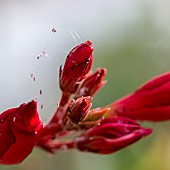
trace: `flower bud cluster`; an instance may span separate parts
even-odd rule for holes
[[[170,120],[170,73],[167,73],[153,79],[141,87],[135,92],[104,107],[91,109],[92,105],[92,97],[103,87],[106,82],[104,79],[106,75],[106,68],[98,68],[94,74],[91,70],[93,58],[93,51],[92,42],[88,40],[72,49],[66,58],[64,66],[60,66],[59,79],[59,83],[62,95],[59,105],[52,117],[44,126],[39,117],[37,109],[37,101],[34,100],[26,104],[22,104],[17,108],[12,108],[0,114],[0,164],[17,164],[23,161],[32,151],[36,146],[54,154],[56,150],[77,149],[81,151],[92,152],[100,154],[108,154],[113,153],[134,143],[146,136],[151,134],[152,130],[148,128],[144,128],[135,120],[158,121]]]

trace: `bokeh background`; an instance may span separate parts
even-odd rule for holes
[[[133,91],[140,85],[152,77],[170,70],[170,1],[166,0],[91,0],[82,1],[74,0],[70,1],[66,0],[31,0],[27,1],[17,0],[12,1],[8,0],[0,0],[0,112],[12,107],[18,107],[22,102],[27,102],[36,97],[39,100],[39,110],[42,119],[45,123],[55,110],[56,104],[60,97],[60,91],[58,85],[58,68],[64,61],[67,54],[76,44],[89,39],[94,42],[94,62],[93,67],[94,71],[97,67],[106,67],[108,71],[107,79],[108,83],[94,98],[92,107],[103,106]],[[14,166],[0,166],[2,170],[71,170],[143,170],[170,170],[170,145],[169,122],[159,123],[143,123],[143,126],[151,127],[155,129],[154,133],[150,136],[125,149],[110,155],[101,155],[85,153],[74,151],[57,152],[54,156],[49,155],[40,149],[35,149],[33,152],[22,164]],[[37,56],[45,50],[46,55],[37,60]],[[32,72],[36,78],[35,83],[31,77]],[[57,33],[51,32],[52,28],[57,28]],[[41,89],[43,94],[38,94]],[[78,37],[77,33],[81,37],[81,41]],[[43,104],[43,109],[40,108]]]

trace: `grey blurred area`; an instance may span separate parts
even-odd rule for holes
[[[24,102],[37,98],[39,105],[40,116],[45,123],[48,120],[54,111],[61,95],[58,83],[58,70],[60,65],[64,63],[65,58],[70,50],[76,45],[89,39],[93,42],[94,49],[94,62],[93,67],[94,71],[97,67],[106,67],[108,71],[107,79],[108,83],[94,98],[93,103],[93,107],[102,106],[108,104],[122,96],[132,92],[137,87],[147,80],[156,75],[168,71],[170,67],[170,50],[169,46],[170,42],[170,1],[166,0],[92,0],[81,1],[75,0],[44,0],[28,1],[16,0],[12,1],[8,0],[1,0],[0,3],[0,86],[0,112],[12,107],[17,107]],[[170,155],[167,151],[170,140],[167,136],[168,123],[151,126],[156,127],[157,133],[141,141],[134,145],[115,154],[102,156],[96,154],[82,153],[75,151],[58,152],[53,156],[47,154],[39,149],[35,149],[33,152],[22,164],[14,166],[0,166],[0,169],[35,170],[63,170],[67,169],[72,170],[104,170],[125,170],[147,169],[154,170],[169,170],[170,166],[168,159]],[[43,52],[45,54],[39,59],[36,58]],[[54,27],[57,31],[55,32],[51,31]],[[31,75],[35,76],[35,82]],[[42,89],[42,94],[39,93]],[[43,110],[40,106],[43,105]],[[160,148],[159,146],[165,146]]]

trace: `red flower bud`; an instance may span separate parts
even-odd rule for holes
[[[159,121],[169,120],[170,118],[170,73],[166,73],[166,74],[161,75],[158,77],[154,78],[140,88],[135,92],[128,96],[117,101],[110,105],[111,109],[111,114],[116,114],[125,116],[138,120]]]
[[[76,100],[77,101],[73,100],[72,101],[69,106],[68,109],[68,117],[71,122],[75,124],[78,124],[79,122],[84,120],[88,114],[92,105],[91,103],[91,99],[92,100],[90,96],[86,97],[82,97]]]
[[[98,90],[102,88],[102,86],[107,82],[102,80],[104,79],[104,78],[106,74],[106,69],[102,68],[104,69],[100,69],[100,68],[93,74],[91,74],[85,78],[79,88],[78,93],[77,91],[77,96],[81,97],[82,96],[94,96],[97,92]]]
[[[130,145],[130,144],[134,143],[140,139],[150,134],[153,131],[150,129],[142,128],[139,124],[134,121],[127,118],[121,117],[111,117],[103,120],[100,125],[97,126],[86,131],[83,135],[76,139],[76,145],[79,150],[83,151],[96,152],[94,153],[107,154],[112,153]]]
[[[42,123],[39,117],[37,110],[37,103],[36,101],[32,101],[27,104],[23,104],[19,107],[10,109],[0,114],[0,164],[17,164],[23,161],[31,152],[35,144],[38,140],[40,136],[42,129]]]
[[[93,57],[92,55],[93,49],[91,41],[86,41],[86,42],[81,44],[77,46],[73,49],[71,51],[67,57],[65,63],[63,70],[60,67],[60,86],[61,90],[67,93],[73,93],[77,90],[79,83],[85,76],[89,71],[91,69]]]

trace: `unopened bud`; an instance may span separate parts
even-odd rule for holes
[[[77,89],[80,81],[82,81],[91,68],[92,64],[93,57],[92,54],[93,50],[92,43],[91,41],[86,41],[86,42],[81,44],[77,46],[73,49],[71,51],[68,55],[66,59],[63,71],[61,67],[60,70],[60,86],[61,90],[67,93],[74,93]]]
[[[100,124],[96,126],[85,131],[81,136],[76,139],[76,143],[77,149],[78,149],[82,151],[86,151],[103,154],[107,154],[115,152],[136,142],[142,138],[152,133],[151,129],[141,127],[138,123],[135,123],[132,119],[132,122],[129,118],[121,117],[109,117],[111,118],[107,118],[100,122]]]
[[[109,107],[111,108],[110,115],[120,115],[122,116],[129,117],[136,120],[155,121],[155,122],[162,121],[170,120],[170,72],[168,72],[164,74],[156,77],[147,82],[137,90],[133,93],[116,101],[108,106]]]
[[[73,99],[68,107],[68,117],[70,121],[74,124],[77,124],[85,119],[89,112],[91,107],[92,106],[91,101],[92,100],[90,96],[86,97],[82,97],[76,100]]]
[[[84,79],[82,83],[77,92],[77,95],[78,97],[83,96],[94,96],[97,92],[100,88],[101,89],[106,82],[107,81],[103,81],[104,77],[105,79],[106,73],[106,69],[104,68],[100,68],[93,74],[91,74]]]

